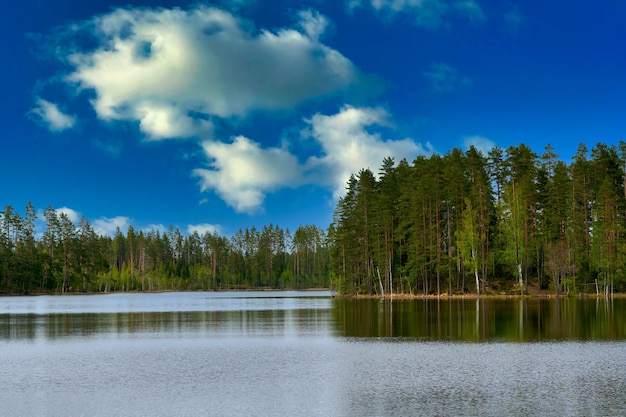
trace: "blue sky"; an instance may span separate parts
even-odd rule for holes
[[[311,224],[327,227],[349,174],[368,167],[376,173],[385,155],[412,160],[418,155],[475,145],[482,150],[525,143],[540,154],[549,142],[568,163],[580,142],[616,144],[626,138],[626,2],[608,0],[597,6],[593,2],[458,0],[221,0],[214,2],[131,2],[27,0],[6,5],[2,25],[4,97],[0,104],[0,193],[2,206],[11,205],[22,213],[29,200],[42,211],[48,204],[78,220],[84,215],[100,233],[111,233],[117,228],[166,228],[171,224],[185,232],[212,230],[228,236],[240,228],[273,224],[293,231],[298,225]]]

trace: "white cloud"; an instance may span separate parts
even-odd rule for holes
[[[56,104],[40,98],[36,98],[36,106],[30,110],[30,114],[35,116],[37,120],[45,124],[50,131],[55,132],[60,132],[74,127],[76,123],[76,117],[73,115],[69,115],[62,111]]]
[[[71,53],[67,60],[74,70],[65,77],[66,81],[94,94],[91,102],[98,117],[110,121],[120,120],[137,122],[142,132],[152,139],[211,135],[214,118],[245,117],[250,111],[289,109],[303,101],[347,90],[365,80],[350,61],[339,52],[321,43],[318,39],[328,25],[327,18],[312,10],[299,13],[298,29],[284,28],[273,32],[268,30],[254,31],[249,23],[242,21],[229,12],[214,8],[199,6],[186,11],[179,9],[119,9],[93,19],[92,26],[99,44],[95,49]]]
[[[329,25],[328,19],[324,16],[319,14],[319,12],[312,10],[303,10],[298,15],[300,18],[300,26],[304,31],[311,39],[318,40],[321,35],[325,32]]]
[[[323,155],[319,157],[311,157],[307,163],[308,176],[315,183],[332,187],[334,197],[339,199],[344,193],[347,182],[351,174],[357,173],[364,168],[370,168],[376,176],[383,159],[389,156],[393,157],[397,161],[403,158],[411,160],[419,154],[432,153],[432,146],[427,142],[425,147],[409,138],[398,140],[385,140],[377,133],[370,133],[367,128],[374,126],[389,126],[389,114],[382,108],[357,108],[346,106],[337,114],[329,116],[317,114],[309,120],[311,136],[321,144],[323,151]]]
[[[148,233],[153,231],[155,232],[159,232],[162,236],[162,234],[167,233],[168,229],[165,225],[161,224],[148,224],[145,228],[141,229],[145,232],[143,233]]]
[[[62,214],[65,214],[71,222],[77,225],[82,217],[80,213],[70,208],[66,207],[65,207],[60,208],[55,210],[55,211],[58,217]]]
[[[107,236],[115,236],[118,227],[122,233],[126,234],[129,226],[131,225],[129,217],[123,216],[117,216],[112,218],[102,217],[97,219],[93,222],[92,226],[95,232],[100,235]]]
[[[347,106],[334,115],[317,114],[305,122],[310,126],[304,132],[320,145],[321,154],[310,158],[302,164],[287,148],[263,148],[257,143],[243,136],[236,137],[231,144],[207,141],[202,144],[210,167],[195,169],[193,174],[200,177],[201,191],[213,190],[229,205],[239,212],[251,213],[261,208],[266,194],[284,188],[294,188],[304,185],[312,185],[332,189],[335,199],[343,195],[349,176],[369,167],[376,175],[384,157],[390,156],[398,160],[405,158],[412,160],[416,155],[432,153],[432,147],[428,142],[425,147],[408,138],[400,140],[385,140],[377,133],[370,133],[368,129],[378,126],[390,126],[390,115],[382,108],[358,108]]]
[[[462,88],[468,87],[472,85],[472,79],[463,75],[456,69],[444,63],[436,63],[431,65],[430,71],[425,71],[421,74],[430,82],[432,90],[439,93],[450,92]]]
[[[214,234],[221,234],[221,225],[216,225],[205,223],[201,223],[203,224],[191,225],[191,224],[187,226],[187,232],[190,236],[195,230],[201,236],[207,233]]]
[[[349,11],[364,7],[370,7],[386,19],[392,19],[399,13],[414,15],[415,25],[429,29],[436,29],[441,26],[444,21],[454,15],[466,18],[473,22],[481,22],[485,20],[485,17],[481,7],[475,0],[457,0],[455,3],[448,0],[347,0],[347,6]]]
[[[213,126],[211,122],[204,120],[195,120],[187,115],[174,105],[157,103],[146,102],[137,104],[134,115],[139,121],[140,130],[148,135],[153,139],[162,139],[182,137],[186,137],[204,133],[208,134],[212,132]]]
[[[469,136],[464,138],[464,147],[467,151],[472,145],[486,156],[490,150],[496,146],[495,142],[481,136],[475,135],[473,136]]]
[[[278,148],[263,149],[259,144],[243,136],[237,136],[231,144],[207,141],[203,143],[203,149],[210,162],[211,169],[194,169],[194,174],[201,178],[201,191],[212,189],[228,204],[233,207],[239,212],[253,212],[262,205],[265,193],[281,188],[298,185],[301,181],[301,169],[295,156],[289,153],[286,149]]]

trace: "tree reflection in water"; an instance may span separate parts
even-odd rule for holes
[[[333,301],[333,326],[337,335],[349,337],[391,337],[438,341],[482,342],[487,341],[524,342],[570,340],[626,340],[626,299],[554,298],[549,299],[527,298],[493,299],[487,298],[467,299],[415,299],[411,300],[338,299]]]

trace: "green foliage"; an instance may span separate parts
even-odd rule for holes
[[[23,219],[10,205],[0,212],[0,293],[41,293],[137,291],[192,290],[251,288],[308,288],[329,286],[329,253],[325,231],[313,225],[300,226],[293,235],[277,226],[267,225],[260,231],[254,228],[241,230],[230,238],[208,232],[201,235],[197,231],[186,237],[172,225],[165,233],[155,230],[136,231],[131,225],[125,233],[118,229],[113,237],[98,235],[84,217],[77,226],[66,215],[48,207],[44,213],[46,227],[39,238],[35,233],[36,209],[29,203]]]
[[[45,229],[40,235],[35,231],[36,211],[30,202],[22,215],[9,205],[0,212],[0,292],[21,294],[40,293],[233,289],[242,288],[329,288],[345,294],[370,294],[413,293],[429,294],[527,291],[530,284],[561,293],[609,293],[626,290],[626,143],[621,142],[619,148],[600,143],[589,152],[583,143],[568,166],[549,144],[540,157],[524,144],[504,150],[495,147],[486,156],[472,146],[465,153],[457,148],[443,155],[419,156],[412,163],[384,158],[377,175],[365,168],[350,177],[344,195],[337,203],[332,222],[327,231],[313,225],[299,226],[293,233],[273,225],[241,229],[229,238],[211,232],[185,235],[171,225],[166,232],[155,230],[117,230],[113,237],[98,235],[85,218],[75,225],[66,215],[48,206],[44,211]]]
[[[487,156],[472,147],[465,152],[455,149],[443,155],[419,156],[411,164],[403,160],[396,166],[391,158],[385,158],[376,178],[366,169],[350,178],[345,195],[338,203],[329,233],[329,254],[334,288],[345,293],[388,293],[395,292],[432,294],[478,292],[527,292],[531,284],[542,289],[551,288],[557,292],[595,292],[595,284],[607,294],[626,286],[626,193],[626,142],[618,148],[600,143],[591,151],[591,160],[587,159],[587,148],[581,143],[571,165],[561,161],[552,146],[547,145],[541,158],[524,144],[506,149],[493,148]]]

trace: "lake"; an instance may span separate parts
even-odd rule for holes
[[[622,416],[626,414],[626,300],[567,299],[349,300],[331,298],[328,292],[213,292],[12,297],[0,297],[0,400],[3,415],[24,416],[486,416]]]

